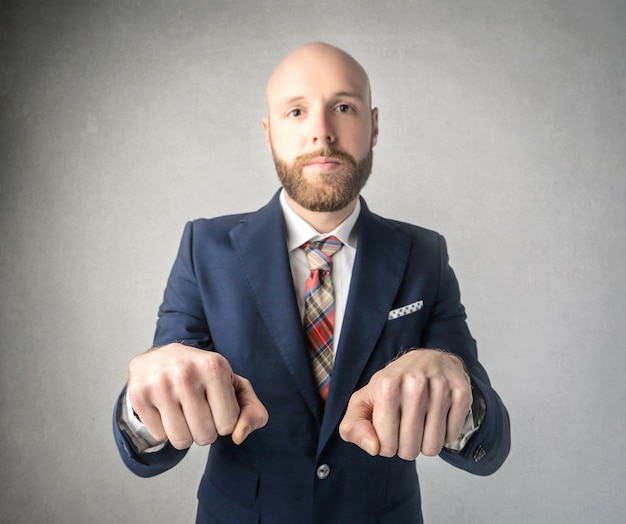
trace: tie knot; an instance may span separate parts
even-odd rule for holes
[[[333,236],[320,240],[304,243],[302,246],[307,256],[307,260],[311,271],[318,270],[330,271],[332,259],[332,256],[340,250],[343,244],[338,238]]]

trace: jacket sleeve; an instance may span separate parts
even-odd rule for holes
[[[436,302],[431,311],[423,342],[423,347],[442,349],[459,355],[464,362],[474,387],[478,389],[484,398],[486,407],[485,416],[477,432],[473,435],[460,452],[454,452],[444,449],[440,455],[447,462],[459,468],[478,475],[488,475],[493,473],[503,464],[510,450],[510,423],[508,413],[502,401],[491,385],[488,375],[478,360],[476,343],[467,327],[465,310],[461,303],[458,283],[453,271],[449,264],[445,240],[440,236],[440,279]]]
[[[162,304],[159,309],[157,326],[154,341],[154,346],[160,346],[175,342],[181,343],[202,349],[212,349],[210,332],[204,309],[194,265],[194,222],[189,222],[185,226],[178,253],[167,283]]]
[[[211,349],[211,337],[202,304],[193,264],[193,225],[190,221],[185,227],[177,256],[170,274],[162,303],[159,310],[159,316],[153,346],[161,346],[173,342],[177,342],[203,349]],[[150,477],[161,473],[173,467],[181,461],[188,450],[176,450],[168,441],[162,449],[152,452],[138,452],[129,435],[120,425],[118,416],[120,403],[124,398],[126,389],[124,388],[115,405],[113,417],[113,429],[116,445],[123,461],[132,472],[142,477]]]

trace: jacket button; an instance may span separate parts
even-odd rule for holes
[[[330,472],[330,468],[327,464],[323,464],[317,467],[316,474],[317,478],[321,480],[325,479],[329,476]]]

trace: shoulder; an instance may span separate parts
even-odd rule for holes
[[[428,246],[432,248],[438,248],[445,243],[444,237],[438,232],[415,224],[388,218],[378,215],[367,210],[363,217],[365,222],[372,222],[377,223],[378,228],[386,228],[389,232],[409,239],[413,247],[424,247]]]
[[[282,223],[282,212],[281,212],[277,193],[268,203],[259,209],[252,211],[209,218],[198,218],[187,223],[186,230],[192,230],[195,234],[203,237],[208,236],[228,236],[232,230],[245,223],[258,222],[265,224],[268,220],[273,221],[280,220]]]
[[[419,238],[428,239],[436,241],[442,236],[439,232],[417,225],[401,221],[390,219],[382,219],[387,221],[391,226],[412,237]]]
[[[414,224],[399,220],[382,217],[366,209],[363,214],[359,234],[359,246],[368,246],[368,251],[372,245],[375,250],[385,249],[385,251],[398,253],[406,253],[408,262],[411,267],[422,267],[429,266],[441,268],[447,266],[449,258],[447,245],[445,239],[439,232]]]
[[[187,246],[185,249],[198,256],[204,258],[210,254],[214,255],[224,249],[229,249],[231,245],[230,232],[249,217],[251,213],[242,213],[208,218],[197,218],[186,223],[184,229],[181,240],[181,246]]]
[[[188,222],[187,227],[193,229],[194,232],[198,234],[215,234],[221,232],[227,232],[229,231],[238,224],[248,219],[253,213],[249,212],[247,213],[243,213],[227,215],[209,218],[198,218]]]

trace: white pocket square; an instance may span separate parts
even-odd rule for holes
[[[388,316],[388,320],[396,319],[416,312],[422,309],[423,305],[423,299],[415,302],[390,311]]]

